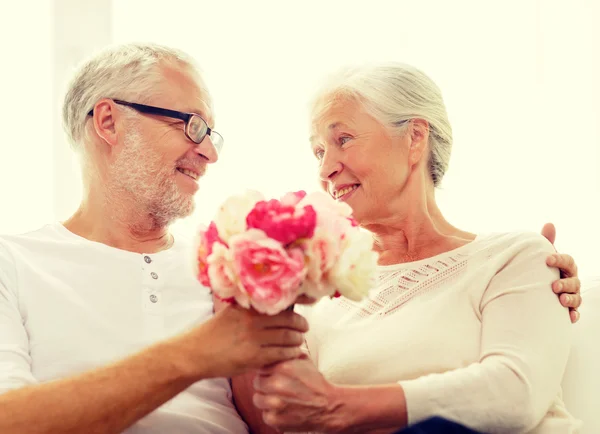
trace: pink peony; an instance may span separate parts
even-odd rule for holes
[[[277,314],[293,304],[298,295],[299,287],[305,275],[304,260],[303,252],[298,248],[293,248],[288,251],[278,242],[268,237],[263,231],[256,229],[250,229],[245,233],[231,237],[231,253],[233,258],[234,268],[239,280],[240,289],[247,294],[250,299],[250,303],[257,311],[271,315]]]
[[[309,238],[313,235],[316,224],[317,216],[313,206],[296,207],[289,205],[284,205],[278,200],[273,199],[268,201],[261,201],[256,204],[254,208],[248,215],[246,221],[248,228],[254,228],[262,230],[269,237],[280,242],[285,246],[302,238]]]
[[[199,240],[197,252],[197,268],[198,272],[197,277],[201,284],[208,287],[211,287],[208,272],[208,258],[211,254],[213,250],[213,246],[215,242],[225,244],[220,238],[215,223],[212,221],[206,230],[201,230],[198,236]]]

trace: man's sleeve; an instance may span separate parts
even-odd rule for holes
[[[10,390],[37,383],[32,374],[28,335],[24,325],[24,321],[19,308],[18,283],[18,274],[13,256],[0,239],[0,395]]]

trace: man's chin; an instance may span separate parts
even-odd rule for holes
[[[178,206],[171,210],[171,214],[172,214],[174,220],[186,218],[193,214],[195,207],[195,203],[192,197],[181,202]]]
[[[185,218],[190,216],[194,213],[196,206],[196,205],[193,198],[185,209],[181,214],[180,218]]]
[[[168,225],[172,224],[177,220],[183,219],[192,215],[195,209],[195,202],[191,195],[187,197],[181,196],[175,201],[171,201],[169,204],[167,201],[163,201],[160,205],[156,207],[156,212],[154,214],[157,219],[162,221],[163,224]]]

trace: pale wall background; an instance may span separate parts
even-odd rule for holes
[[[191,234],[200,222],[208,221],[222,198],[250,186],[273,196],[292,189],[316,189],[316,165],[308,149],[307,104],[320,79],[343,64],[377,60],[396,60],[413,64],[428,73],[442,88],[454,130],[455,142],[450,170],[438,195],[443,211],[454,224],[469,231],[538,230],[549,220],[558,226],[557,248],[575,256],[584,274],[600,274],[598,247],[600,243],[600,30],[600,2],[593,0],[550,1],[508,0],[503,2],[374,0],[367,2],[308,0],[294,3],[271,0],[198,2],[192,1],[119,0],[100,2],[93,0],[41,0],[0,5],[0,33],[3,43],[0,89],[3,142],[0,157],[0,234],[32,230],[47,222],[67,218],[77,205],[80,193],[78,171],[59,124],[59,108],[65,82],[73,68],[83,57],[107,44],[134,41],[152,41],[180,47],[199,59],[216,102],[217,128],[227,140],[220,162],[201,183],[197,213],[177,226]]]

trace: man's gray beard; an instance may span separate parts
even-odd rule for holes
[[[151,144],[144,144],[140,134],[136,131],[130,131],[126,139],[122,150],[110,168],[109,180],[110,184],[107,188],[106,206],[111,207],[118,206],[122,209],[128,210],[129,219],[133,218],[142,225],[148,224],[156,228],[170,225],[177,219],[186,217],[193,213],[195,205],[193,196],[182,193],[179,189],[173,175],[174,166],[168,167],[161,164],[159,155],[152,150]]]

